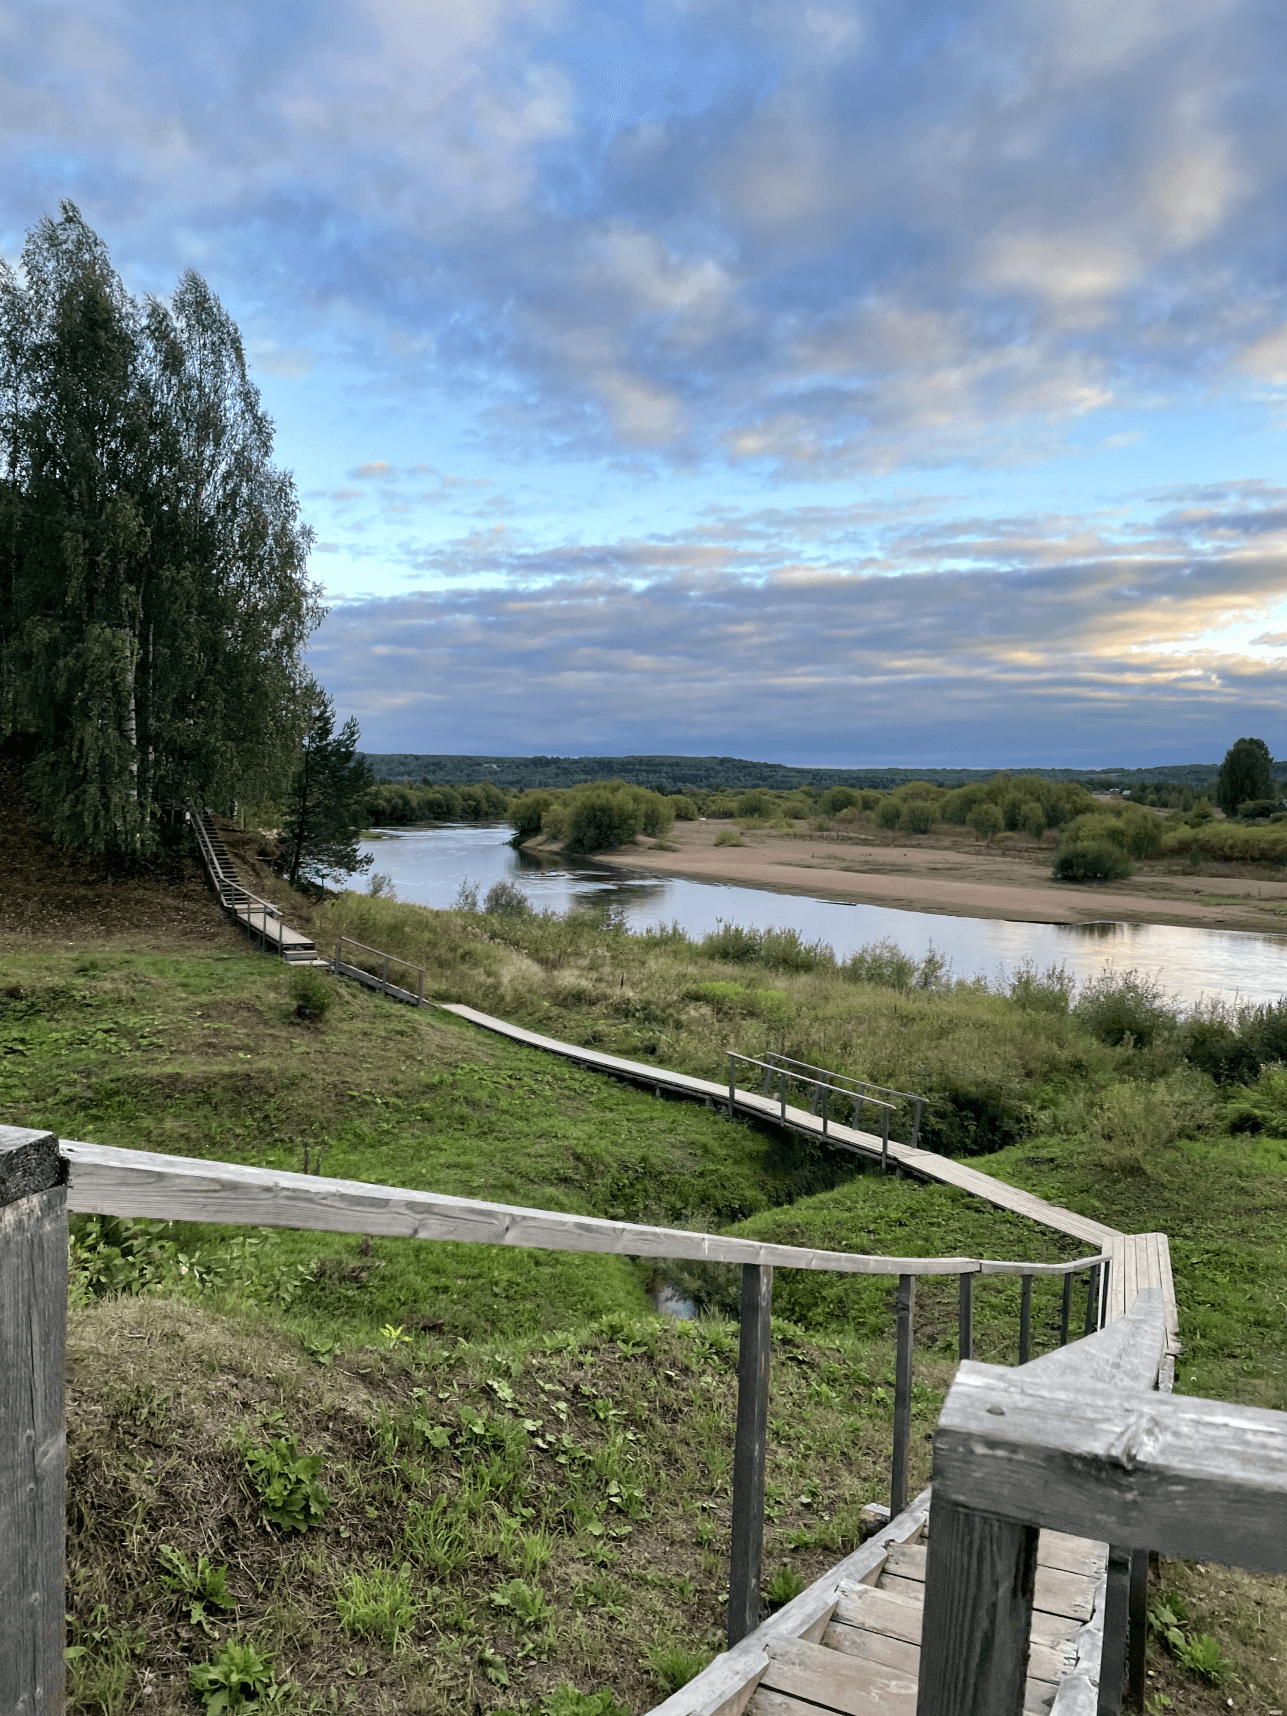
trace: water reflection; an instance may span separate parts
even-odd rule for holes
[[[579,906],[612,913],[634,931],[676,923],[696,939],[729,922],[760,928],[794,928],[807,940],[826,940],[842,959],[865,944],[888,938],[917,960],[934,948],[951,961],[955,976],[997,978],[1029,959],[1039,968],[1062,963],[1081,983],[1109,967],[1140,969],[1187,1005],[1203,996],[1276,1001],[1287,989],[1286,937],[1248,932],[1109,922],[1074,925],[1035,924],[934,914],[628,870],[587,859],[544,859],[509,846],[510,830],[503,826],[445,825],[392,832],[364,846],[378,871],[391,875],[400,899],[440,908],[451,906],[462,882],[473,881],[482,897],[493,882],[506,878],[521,886],[535,910],[564,911]]]

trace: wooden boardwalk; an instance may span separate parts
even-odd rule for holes
[[[240,882],[230,856],[209,810],[191,807],[189,817],[212,885],[222,907],[264,950],[273,952],[289,963],[318,963],[317,950],[313,941],[284,922],[278,907],[251,894]]]
[[[1120,1231],[1015,1187],[958,1160],[890,1140],[888,1147],[889,1160],[905,1173],[923,1180],[950,1185],[1105,1251],[1111,1242],[1125,1238]],[[728,1085],[575,1045],[532,1032],[462,1004],[437,1003],[443,1010],[510,1039],[550,1052],[576,1063],[673,1096],[728,1108]],[[809,1111],[739,1087],[734,1092],[735,1111],[823,1139],[823,1122]],[[883,1150],[881,1137],[829,1121],[825,1140],[835,1146],[879,1161]]]

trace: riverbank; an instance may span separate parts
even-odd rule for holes
[[[1248,867],[1142,862],[1132,879],[1105,884],[1062,884],[1051,877],[1052,846],[1020,834],[1001,835],[989,846],[968,830],[935,833],[916,840],[872,832],[745,830],[742,846],[715,845],[717,834],[730,829],[729,822],[677,823],[664,845],[642,836],[636,844],[596,855],[601,862],[655,873],[859,902],[921,912],[1038,923],[1077,924],[1105,920],[1287,934],[1287,880],[1277,871],[1262,877]],[[544,843],[532,842],[528,850],[539,851]]]

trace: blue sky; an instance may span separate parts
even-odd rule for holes
[[[202,271],[236,318],[318,542],[311,566],[331,602],[312,661],[371,749],[478,752],[716,752],[820,764],[1110,764],[1213,758],[1248,731],[1282,754],[1287,604],[1287,114],[1281,91],[1287,15],[1269,0],[985,0],[973,4],[720,0],[454,0],[25,4],[0,4],[0,251],[15,260],[27,226],[69,196],[104,238],[130,289],[165,293],[186,265]]]

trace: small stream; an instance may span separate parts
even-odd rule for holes
[[[955,977],[1000,980],[1027,960],[1040,969],[1062,964],[1081,984],[1108,968],[1140,970],[1187,1007],[1204,997],[1253,1002],[1277,1001],[1287,990],[1287,935],[1105,921],[1083,925],[1039,924],[925,913],[627,869],[582,858],[541,859],[511,846],[508,826],[468,824],[383,831],[362,848],[374,857],[374,870],[390,875],[400,899],[438,908],[451,907],[462,882],[473,881],[482,897],[494,881],[508,879],[523,888],[535,910],[561,912],[587,904],[611,911],[635,931],[677,923],[694,940],[729,922],[756,928],[794,928],[805,940],[826,940],[842,960],[862,946],[887,939],[918,960],[932,949],[949,959]]]

